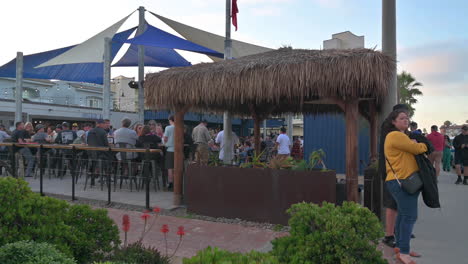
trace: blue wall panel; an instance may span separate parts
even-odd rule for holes
[[[312,151],[320,149],[324,150],[326,154],[325,163],[328,169],[336,170],[337,173],[345,173],[345,150],[346,146],[345,137],[345,122],[343,114],[323,114],[321,115],[308,115],[304,116],[304,153],[307,160]],[[359,165],[359,173],[362,174],[365,167],[362,163],[368,164],[369,158],[369,127],[368,122],[363,119],[359,119],[359,140],[358,144],[359,158],[362,161]]]
[[[222,124],[223,122],[223,116],[221,115],[199,114],[200,113],[187,112],[184,119],[186,121],[191,121],[198,122],[204,119],[205,119],[210,123]],[[145,113],[145,120],[167,120],[171,112],[167,111],[156,111],[146,110]],[[237,118],[233,119],[232,120],[232,124],[235,125],[241,125],[241,119],[235,119]]]

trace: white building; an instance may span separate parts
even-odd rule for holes
[[[323,41],[323,45],[324,49],[345,49],[364,48],[365,44],[364,40],[365,42],[364,36],[358,36],[354,34],[349,31],[344,31],[346,32],[337,33],[332,35],[332,39],[327,40]]]
[[[122,111],[129,111],[133,112],[137,111],[138,101],[137,103],[138,97],[138,89],[133,89],[129,87],[128,83],[132,81],[136,81],[134,77],[131,78],[120,75],[120,76],[113,78],[111,84],[111,91],[115,94],[114,98],[115,98],[113,106],[115,107],[113,108]]]
[[[24,79],[23,84],[23,120],[37,123],[45,120],[50,122],[71,121],[93,121],[102,118],[102,85],[75,82],[43,80],[35,79]],[[0,78],[0,123],[8,127],[13,127],[14,123],[15,109],[15,90],[16,83],[14,78]],[[115,127],[120,127],[120,122],[125,116],[136,121],[138,117],[135,112],[112,111],[111,105],[111,124]],[[117,94],[111,92],[112,98],[116,98]]]

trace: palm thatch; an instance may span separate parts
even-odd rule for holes
[[[327,98],[345,99],[350,98],[374,98],[379,102],[386,96],[392,70],[395,65],[395,61],[380,52],[367,49],[337,50],[308,50],[284,48],[231,60],[213,63],[203,63],[188,67],[170,69],[156,73],[147,74],[145,85],[146,106],[153,109],[173,109],[183,106],[190,106],[190,110],[207,111],[222,111],[227,110],[235,114],[244,115],[250,115],[253,106],[256,111],[271,114],[323,111],[337,111],[337,107],[333,105],[319,105],[305,104],[303,102]]]

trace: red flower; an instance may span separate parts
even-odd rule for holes
[[[141,216],[142,219],[146,221],[149,217],[150,219],[150,215],[149,214],[145,212],[145,214],[144,212]]]
[[[158,207],[154,207],[153,210],[153,212],[157,213],[155,214],[160,213],[161,209]]]
[[[129,215],[125,214],[123,215],[122,224],[122,229],[124,232],[128,232],[130,228],[130,222]]]
[[[181,237],[185,235],[184,227],[183,226],[179,226],[178,228],[177,235],[181,236]]]
[[[165,234],[169,232],[169,229],[167,224],[164,224],[161,229],[161,232]]]

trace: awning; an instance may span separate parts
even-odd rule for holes
[[[67,81],[86,82],[99,84],[103,84],[103,63],[81,63],[43,67],[39,68],[35,68],[35,67],[76,47],[76,45],[30,55],[24,56],[23,61],[23,66],[24,70],[23,75],[24,78],[42,79],[55,79]],[[112,45],[111,58],[113,59],[123,44],[122,42],[128,38],[136,28],[137,27],[115,34],[113,40]],[[0,68],[0,77],[5,77],[16,78],[16,58],[1,67]]]
[[[205,31],[189,26],[167,18],[151,12],[149,12],[165,23],[178,33],[188,40],[199,45],[203,46],[221,53],[224,53],[224,43],[225,37],[221,36]],[[271,51],[272,49],[236,40],[232,40],[232,58],[239,58],[245,56]],[[213,57],[209,57],[215,61],[219,61],[221,59]]]
[[[145,32],[140,35],[130,39],[126,40],[125,43],[129,43],[137,45],[151,46],[154,47],[176,49],[190,51],[216,57],[223,58],[223,53],[202,46],[181,38],[159,29],[148,24]]]

